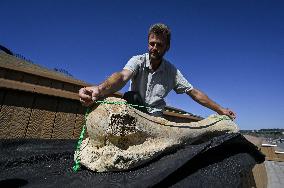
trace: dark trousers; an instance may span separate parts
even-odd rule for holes
[[[143,101],[141,97],[138,92],[133,91],[129,91],[125,93],[124,92],[123,99],[124,99],[130,104],[142,106],[146,106]],[[146,108],[144,107],[142,107],[132,106],[138,110],[143,112],[149,114]]]
[[[126,103],[142,106],[146,106],[141,97],[139,93],[134,91],[129,91],[125,93],[124,92],[123,99],[124,99],[128,102]],[[135,108],[140,111],[148,114],[154,116],[158,117],[162,117],[163,116],[163,112],[159,111],[160,112],[155,112],[150,114],[147,110],[146,107],[140,107],[132,106]]]

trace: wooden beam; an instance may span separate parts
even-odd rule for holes
[[[5,78],[0,78],[0,88],[5,88],[19,90],[25,91],[42,94],[53,96],[66,98],[68,99],[79,100],[78,94],[73,92],[65,91],[61,89],[57,89],[43,86],[36,85],[28,83],[18,81],[3,79]]]
[[[42,77],[44,77],[60,81],[77,85],[83,86],[90,86],[91,84],[78,80],[75,79],[70,77],[70,78],[54,71],[50,70],[49,70],[46,68],[41,67],[37,67],[37,66],[19,59],[13,56],[1,53],[0,56],[0,67],[7,69],[18,71],[34,75]]]
[[[164,111],[163,114],[166,115],[175,117],[180,118],[189,119],[194,121],[198,121],[203,119],[199,117],[190,116],[192,115],[179,114],[174,112]]]

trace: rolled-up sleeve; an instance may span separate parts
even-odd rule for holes
[[[187,92],[193,89],[193,87],[181,73],[179,70],[177,70],[175,80],[175,84],[174,91],[178,94],[186,93]]]
[[[138,71],[140,66],[141,66],[141,57],[139,56],[133,56],[127,63],[124,67],[123,69],[130,70],[132,72],[133,72],[134,75],[136,75]]]

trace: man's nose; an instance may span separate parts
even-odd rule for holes
[[[156,50],[157,50],[157,44],[154,44],[153,49]]]

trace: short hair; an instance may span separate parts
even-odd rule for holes
[[[149,39],[150,34],[162,35],[162,36],[166,38],[167,46],[168,44],[168,50],[170,46],[171,34],[170,28],[166,25],[162,23],[157,23],[152,25],[151,25],[149,29],[148,38]]]

